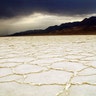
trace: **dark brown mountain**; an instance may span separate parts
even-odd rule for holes
[[[44,30],[32,30],[21,32],[16,33],[11,35],[12,36],[23,36],[38,35],[96,35],[96,17],[94,16],[95,17],[85,18],[83,21],[79,22],[74,22],[70,23],[72,22],[61,24],[60,26],[54,25],[56,26],[51,26]]]

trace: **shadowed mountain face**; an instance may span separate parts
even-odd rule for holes
[[[44,30],[30,30],[22,32],[20,32],[10,35],[13,36],[24,36],[39,35],[96,35],[96,17],[92,17],[88,18],[86,18],[82,21],[80,22],[66,23],[59,25],[61,26],[54,25],[56,26],[51,26]]]

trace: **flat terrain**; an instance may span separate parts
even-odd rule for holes
[[[88,36],[81,35],[83,36],[37,36],[14,37],[1,37],[0,40],[0,96],[96,96],[96,36],[90,35],[86,35]]]

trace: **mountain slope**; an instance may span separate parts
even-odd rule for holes
[[[62,24],[60,26],[54,25],[56,26],[51,26],[47,28],[44,30],[30,30],[22,32],[20,32],[10,35],[13,36],[22,36],[26,35],[24,36],[29,35],[27,36],[32,35],[92,35],[90,34],[95,35],[96,35],[96,17],[92,17],[88,18],[85,18],[84,20],[80,22],[76,22],[70,23],[71,22]]]

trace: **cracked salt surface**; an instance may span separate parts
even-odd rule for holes
[[[85,36],[47,36],[45,37],[41,36],[35,37],[37,36],[27,37],[1,37],[0,40],[0,96],[51,96],[78,96],[76,95],[83,96],[96,96],[96,36],[89,35]]]

